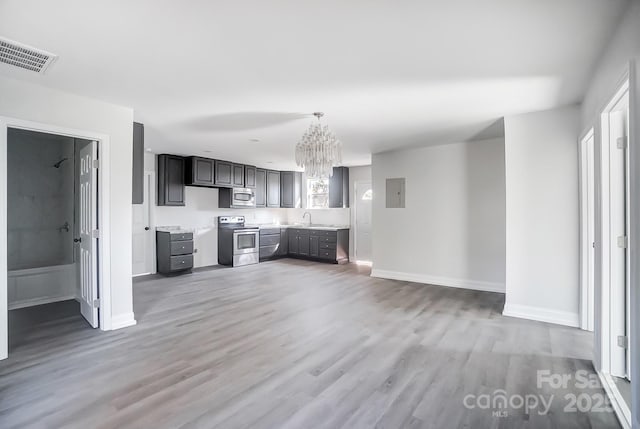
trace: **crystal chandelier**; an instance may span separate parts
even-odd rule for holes
[[[296,145],[295,154],[296,163],[299,167],[303,167],[308,177],[317,178],[327,178],[332,176],[333,172],[333,167],[341,164],[342,160],[342,144],[330,130],[327,125],[322,125],[319,120],[324,114],[321,112],[316,112],[312,114],[317,117],[318,123],[312,123],[309,128]]]

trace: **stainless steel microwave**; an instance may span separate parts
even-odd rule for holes
[[[255,195],[255,189],[249,188],[219,188],[219,208],[256,208]]]

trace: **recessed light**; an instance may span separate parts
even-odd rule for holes
[[[273,162],[272,161],[268,161],[265,163],[269,164],[273,164]]]
[[[146,150],[147,152],[151,152],[153,150],[151,148],[147,148]]]
[[[252,138],[248,140],[251,142],[260,142],[261,140],[257,138]]]
[[[207,153],[211,153],[213,151],[209,150],[204,150],[203,152]]]

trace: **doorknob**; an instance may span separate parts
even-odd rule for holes
[[[144,228],[146,232],[147,231],[150,230],[150,226],[149,228],[148,226]]]
[[[73,241],[75,243],[80,243],[82,241],[81,238],[74,238]]]

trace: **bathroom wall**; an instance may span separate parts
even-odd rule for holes
[[[8,255],[8,270],[14,270],[68,264],[73,263],[74,187],[74,142],[72,138],[21,130],[9,129],[8,136],[8,246],[11,250]],[[63,158],[67,158],[57,169],[53,166]],[[62,227],[68,222],[68,231]]]

